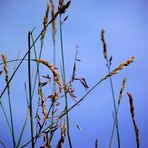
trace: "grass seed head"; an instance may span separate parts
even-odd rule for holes
[[[55,45],[55,41],[56,27],[56,23],[55,10],[54,0],[50,0],[52,10],[51,8],[51,10],[52,20],[53,18],[52,25],[52,34],[53,42]]]
[[[8,74],[8,68],[7,59],[5,55],[3,54],[1,54],[2,60],[4,62],[4,66],[5,76],[6,83],[8,83],[9,79]],[[8,84],[8,88],[9,90],[9,86]]]
[[[58,85],[59,87],[60,93],[62,89],[62,85],[60,81],[60,76],[56,70],[56,68],[52,65],[47,62],[47,61],[40,59],[35,59],[35,61],[41,63],[50,69],[51,72],[53,73],[54,79]]]
[[[125,86],[127,78],[124,78],[122,83],[122,87],[121,87],[118,99],[118,104],[120,104],[122,97],[123,91],[125,88]]]
[[[107,60],[107,47],[104,35],[105,31],[103,29],[101,32],[101,38],[103,45],[103,54],[105,59]]]
[[[139,130],[135,120],[135,116],[134,107],[133,99],[132,95],[128,92],[127,91],[128,98],[129,96],[130,110],[131,114],[134,127],[136,137],[137,147],[138,148],[140,147],[140,143]]]
[[[50,7],[49,3],[47,3],[47,7],[46,12],[44,17],[43,26],[44,31],[42,32],[41,39],[42,41],[44,38],[46,33],[47,27],[46,27],[48,23],[48,16]]]
[[[127,66],[133,62],[134,62],[135,57],[131,57],[130,59],[125,62],[122,63],[118,66],[120,67],[118,67],[104,77],[102,80],[104,80],[116,74],[122,70],[123,68]]]

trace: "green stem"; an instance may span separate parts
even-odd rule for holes
[[[20,143],[25,129],[28,118],[29,113],[29,109],[28,109],[24,123],[20,134],[18,142],[16,148],[19,148]]]
[[[4,63],[5,62],[0,63],[0,65],[2,65],[6,63],[10,63],[20,61],[23,59],[14,59],[15,60],[10,60]],[[34,59],[30,59],[30,61],[34,61]],[[24,60],[28,61],[28,59],[24,59]]]
[[[9,105],[10,119],[11,123],[12,135],[13,143],[13,147],[15,148],[16,145],[15,138],[14,134],[15,136],[14,131],[13,119],[12,110],[11,101],[10,96],[10,92],[9,87],[7,88],[8,92],[8,97]]]
[[[4,108],[2,104],[2,102],[0,102],[0,105],[4,114],[6,121],[12,135],[12,132],[10,124],[6,113]]]
[[[54,39],[53,41],[53,64],[55,68],[56,66],[56,45]],[[52,126],[54,124],[54,120],[55,106],[55,100],[52,100],[52,117],[51,122]],[[51,130],[48,144],[49,147],[51,147],[51,142],[53,137],[53,133],[54,134]],[[54,79],[53,84],[53,94],[57,93],[56,92],[56,84]]]
[[[33,85],[34,83],[32,93],[32,99],[34,94],[34,93],[37,80],[38,77],[38,82],[40,82],[40,75],[39,68],[39,64],[40,63],[36,62],[37,70],[35,75],[35,79]],[[39,54],[39,60],[41,58],[43,46],[44,40],[44,38],[41,42],[40,52]],[[37,56],[36,49],[35,45],[33,46],[34,50],[34,54],[36,59],[38,58]],[[31,35],[32,41],[34,44],[34,39],[32,34]]]
[[[34,134],[33,121],[33,115],[32,100],[32,94],[30,93],[32,93],[31,89],[32,91],[31,82],[31,71],[30,56],[31,56],[30,49],[30,34],[32,33],[28,32],[28,52],[29,50],[28,55],[28,75],[29,89],[29,94],[30,106],[29,104],[30,112],[30,119],[31,133],[32,144],[32,148],[34,148],[34,135],[33,132]]]
[[[61,47],[62,61],[62,67],[63,75],[64,85],[64,89],[65,103],[65,110],[67,111],[68,109],[68,100],[66,92],[66,86],[65,88],[66,82],[66,77],[65,70],[64,55],[63,40],[62,30],[62,26],[61,13],[60,15],[60,35]],[[68,140],[70,148],[72,148],[72,145],[70,135],[69,118],[68,111],[67,113],[66,111],[66,116],[67,128],[67,132]]]
[[[116,123],[116,119],[114,117],[114,120],[112,130],[110,141],[109,148],[113,147],[112,146],[112,144],[114,133]],[[118,114],[119,108],[119,104],[118,103],[117,110],[117,114],[116,117]]]
[[[0,139],[0,144],[5,148],[6,148],[6,146]]]
[[[117,133],[118,144],[118,148],[120,148],[120,138],[119,131],[118,122],[117,111],[115,98],[114,89],[112,79],[112,77],[108,78],[110,79],[110,84],[112,93],[113,101],[114,109],[115,115],[115,119],[116,123],[115,121],[116,125],[115,123],[116,127]],[[108,60],[108,56],[106,60],[107,62],[107,66],[109,74],[111,72],[110,68],[110,64]],[[113,132],[114,132],[114,131],[113,130]]]

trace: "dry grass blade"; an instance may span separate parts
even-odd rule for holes
[[[48,17],[50,6],[48,2],[47,4],[46,15],[45,13],[43,24],[44,30],[41,35],[41,40],[43,40],[45,36],[47,28],[46,25],[47,27],[48,21]]]
[[[35,61],[43,64],[49,68],[53,74],[54,75],[54,79],[58,85],[59,86],[59,90],[61,93],[62,87],[60,80],[60,76],[56,70],[56,68],[52,65],[47,62],[47,61],[40,59],[35,59]]]
[[[121,87],[118,99],[118,104],[120,104],[122,98],[123,90],[124,90],[127,78],[124,78],[122,83],[122,87]]]
[[[140,147],[140,143],[139,130],[137,125],[135,119],[134,107],[132,95],[128,92],[127,91],[128,98],[129,96],[130,110],[131,114],[134,127],[136,137],[137,147],[138,148]]]
[[[133,62],[134,62],[135,57],[131,57],[130,59],[125,62],[122,63],[115,69],[104,77],[102,80],[104,80],[116,74],[122,70],[123,68],[127,66]]]

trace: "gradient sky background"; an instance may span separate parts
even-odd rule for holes
[[[148,41],[147,43],[148,37],[148,1],[144,0],[109,0],[83,0],[79,1],[73,0],[69,9],[66,13],[69,17],[63,27],[64,35],[65,59],[67,74],[67,79],[70,78],[77,43],[79,47],[79,52],[78,57],[83,61],[78,64],[78,76],[82,76],[85,77],[90,88],[101,78],[107,73],[107,69],[105,65],[105,61],[103,57],[102,43],[100,39],[100,33],[103,28],[106,31],[105,36],[108,50],[108,54],[113,56],[113,61],[112,68],[117,67],[121,62],[125,61],[130,57],[134,55],[136,61],[117,75],[113,77],[113,81],[115,90],[115,96],[118,97],[122,81],[124,77],[127,77],[127,84],[124,93],[119,112],[119,126],[121,138],[121,147],[136,147],[135,135],[131,118],[128,98],[125,92],[129,91],[133,96],[135,108],[135,117],[139,128],[141,144],[141,148],[144,148],[148,146],[148,142],[147,138],[148,134],[148,121],[147,117],[148,113],[148,95],[147,91],[148,79]],[[94,142],[97,137],[98,139],[100,148],[108,148],[113,122],[112,113],[113,107],[111,91],[109,83],[109,79],[97,87],[81,104],[70,113],[70,121],[71,125],[72,141],[74,148],[83,147],[94,148]],[[0,0],[0,52],[6,55],[8,59],[16,59],[16,58],[21,48],[21,57],[27,50],[27,33],[36,26],[35,35],[36,37],[41,30],[43,18],[45,13],[46,5],[46,0],[23,0]],[[15,123],[15,129],[19,132],[23,123],[26,110],[26,104],[24,88],[23,89],[24,83],[27,79],[27,68],[26,64],[23,64],[12,82],[11,91],[11,97],[13,100]],[[10,144],[7,139],[11,139],[9,132],[3,119],[3,114],[0,113],[1,118],[0,131],[0,138],[9,148],[11,143]],[[52,45],[50,33],[51,29],[48,30],[49,38],[45,41],[43,58],[51,60],[51,49]],[[5,85],[4,85],[4,75],[0,80],[0,91],[2,91]],[[4,95],[3,99],[3,103],[6,109],[7,107],[7,101],[4,101],[8,96]],[[78,94],[78,96],[82,96],[86,91],[82,88]],[[30,132],[26,131],[24,140],[28,140]],[[82,129],[80,132],[76,127],[74,122],[78,123]],[[114,142],[114,147],[117,147],[117,141],[115,137]],[[14,71],[11,64],[10,67],[10,72]],[[57,44],[59,40],[59,34],[57,34]],[[56,48],[60,48],[58,44]]]

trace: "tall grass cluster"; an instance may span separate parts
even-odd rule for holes
[[[21,58],[14,59],[12,60],[8,60],[5,54],[1,53],[2,62],[0,63],[1,67],[0,75],[4,75],[6,84],[3,89],[0,93],[0,104],[1,110],[0,114],[4,114],[6,124],[10,132],[12,143],[12,147],[16,148],[25,147],[33,147],[31,148],[40,147],[49,148],[53,147],[53,142],[55,138],[58,134],[59,141],[55,144],[57,148],[62,148],[67,141],[66,147],[73,148],[73,140],[71,137],[71,128],[69,118],[69,113],[75,108],[82,103],[88,94],[92,93],[95,88],[106,80],[109,79],[109,84],[111,88],[113,104],[114,108],[113,119],[112,131],[109,143],[109,148],[113,147],[115,135],[117,139],[118,144],[118,148],[122,147],[121,144],[120,132],[118,118],[118,114],[123,95],[126,82],[127,78],[124,78],[120,90],[118,99],[115,97],[114,86],[112,79],[113,76],[117,74],[123,69],[133,63],[135,59],[133,56],[128,59],[124,62],[120,63],[116,68],[112,70],[112,56],[109,56],[107,50],[107,44],[105,38],[105,31],[101,30],[100,39],[102,42],[104,60],[106,61],[106,65],[108,72],[105,76],[95,83],[92,87],[88,86],[86,79],[82,76],[83,77],[77,77],[77,64],[81,61],[78,57],[78,49],[76,52],[74,60],[73,69],[71,73],[71,78],[69,81],[67,78],[65,58],[64,54],[65,54],[64,44],[63,27],[68,18],[67,14],[68,10],[71,5],[71,1],[59,0],[57,8],[54,0],[50,0],[47,3],[47,7],[45,11],[45,15],[43,19],[43,26],[42,30],[36,38],[34,35],[34,31],[36,31],[36,27],[32,30],[28,31],[28,48],[26,54]],[[26,93],[26,97],[24,96],[27,102],[26,117],[24,117],[24,122],[21,131],[16,131],[13,125],[17,123],[14,119],[14,109],[12,105],[13,98],[11,96],[11,82],[15,77],[17,72],[21,66],[23,62],[27,62],[28,76],[28,82],[26,82],[24,88]],[[52,34],[53,54],[52,61],[44,59],[43,52],[44,46],[44,42],[47,35],[47,30],[50,25],[52,28],[51,36]],[[133,99],[131,93],[128,92],[129,102],[130,106],[131,118],[133,122],[133,127],[135,131],[135,140],[137,144],[137,148],[141,147],[140,146],[140,140],[138,127],[135,118]],[[78,99],[75,93],[79,88],[75,88],[74,83],[78,80],[80,87],[84,87],[86,93]],[[12,75],[9,74],[8,65],[13,62],[17,62],[17,65]],[[3,102],[5,101],[3,97],[6,92],[8,99],[9,112],[6,111]],[[30,139],[24,142],[23,138],[25,130],[30,134]],[[60,45],[60,52],[58,48],[58,50],[61,54],[61,58],[57,60],[57,44]],[[59,27],[60,41],[61,42],[57,42],[56,38],[57,32],[57,26]],[[99,148],[99,139],[96,139],[94,146],[95,148]],[[0,140],[0,147],[6,147],[7,144]],[[48,73],[43,73],[42,69],[43,65],[48,71]],[[35,63],[36,68],[33,73],[32,63]],[[73,105],[69,106],[69,100],[73,100]],[[42,139],[42,144],[38,146],[38,141]],[[38,50],[36,44],[40,42],[40,47]],[[43,93],[48,89],[48,95]],[[26,127],[27,123],[29,123],[29,128]],[[76,124],[77,128],[81,127],[77,124]],[[36,105],[33,104],[37,102],[34,100],[38,100]],[[16,133],[20,135],[16,137]],[[37,49],[40,53],[38,55]]]

